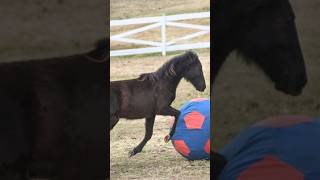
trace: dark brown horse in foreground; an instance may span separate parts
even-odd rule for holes
[[[231,52],[236,51],[244,57],[249,62],[256,64],[269,78],[275,85],[276,89],[290,95],[299,95],[306,84],[307,78],[304,61],[300,45],[294,20],[295,16],[288,0],[217,0],[213,2],[213,18],[212,29],[213,33],[212,44],[213,45],[211,79],[213,84],[223,64]]]
[[[106,39],[98,44],[97,48],[89,52],[70,56],[26,61],[0,64],[0,163],[0,180],[27,180],[34,177],[43,177],[60,180],[103,180],[107,175],[107,126],[106,122],[107,116],[107,61],[109,57]]]
[[[110,82],[110,130],[116,125],[120,118],[135,119],[146,118],[145,125],[145,134],[144,138],[129,154],[131,157],[141,151],[147,142],[152,136],[155,117],[157,115],[174,116],[175,118],[174,124],[166,140],[167,142],[174,133],[177,120],[180,113],[177,109],[171,107],[171,104],[174,100],[176,96],[176,89],[181,79],[183,78],[192,83],[195,88],[200,91],[204,91],[206,87],[201,64],[196,54],[190,50],[185,53],[175,57],[167,62],[155,72],[151,73],[142,74],[139,78],[135,79]]]

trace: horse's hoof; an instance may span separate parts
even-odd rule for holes
[[[170,135],[166,135],[164,139],[164,142],[167,143],[171,140],[171,136]]]
[[[129,158],[130,158],[138,153],[133,149],[134,150],[129,151]]]

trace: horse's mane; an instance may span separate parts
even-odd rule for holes
[[[139,81],[143,81],[147,80],[153,82],[155,82],[159,79],[156,79],[155,75],[154,77],[154,73],[142,73],[144,74],[140,74],[138,79]]]
[[[96,42],[95,47],[96,47],[95,49],[91,51],[86,54],[87,58],[91,60],[91,61],[98,62],[106,62],[109,58],[109,52],[107,46],[109,42],[109,40],[107,37],[106,39],[102,39]]]
[[[182,73],[182,71],[186,70],[191,65],[198,61],[198,57],[196,53],[192,51],[186,51],[185,53],[180,55],[176,56],[169,60],[161,66],[158,70],[154,72],[141,74],[138,79],[138,80],[142,81],[147,80],[153,81],[153,82],[157,81],[161,78],[166,77],[174,77]]]

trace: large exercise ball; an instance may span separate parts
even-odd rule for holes
[[[285,179],[292,180],[316,180],[320,179],[320,119],[303,116],[278,116],[260,122],[248,128],[242,132],[229,144],[220,153],[225,156],[228,162],[221,173],[219,179],[224,180],[236,179],[239,180],[281,180]]]
[[[209,159],[210,157],[210,101],[205,98],[196,98],[198,99],[193,99],[184,104],[180,109],[181,114],[180,115],[177,122],[176,129],[175,133],[171,139],[173,145],[177,152],[178,152],[184,157],[190,160],[194,160]]]

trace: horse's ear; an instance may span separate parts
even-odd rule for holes
[[[184,53],[188,56],[189,61],[187,62],[190,62],[191,65],[197,57],[198,59],[198,56],[195,51],[189,50]]]
[[[193,56],[197,56],[196,52],[192,50],[187,50],[185,53],[188,55]]]

